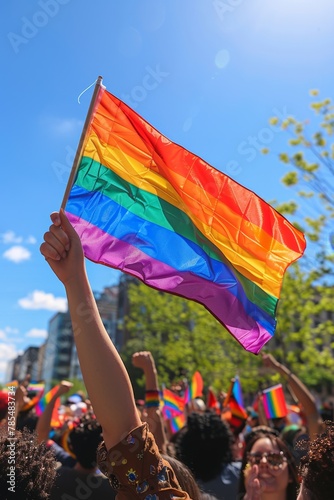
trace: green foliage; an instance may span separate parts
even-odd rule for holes
[[[308,387],[315,388],[334,382],[334,359],[333,355],[334,337],[334,324],[332,320],[334,316],[334,289],[321,281],[322,273],[321,269],[307,273],[301,270],[300,265],[296,264],[285,274],[277,315],[278,324],[273,343],[273,354],[299,376]]]
[[[282,179],[283,184],[290,188],[295,189],[301,200],[300,205],[292,204],[290,210],[287,203],[279,205],[284,209],[285,214],[295,215],[299,224],[305,226],[305,232],[309,242],[318,243],[325,228],[330,226],[334,213],[334,145],[332,141],[334,130],[334,106],[329,98],[319,100],[312,100],[310,107],[315,117],[315,124],[308,120],[301,121],[291,116],[283,120],[276,117],[270,117],[269,123],[286,131],[289,150],[280,153],[278,157],[280,161],[291,168]],[[319,90],[310,90],[310,97],[318,99]],[[297,146],[299,151],[293,152]],[[311,212],[312,216],[304,215]]]
[[[143,284],[131,285],[129,292],[130,310],[126,323],[127,329],[132,333],[121,355],[129,372],[137,398],[144,398],[144,381],[142,373],[131,365],[131,355],[138,350],[148,350],[152,352],[157,366],[160,382],[168,386],[185,378],[189,379],[197,369],[201,372],[206,388],[211,386],[218,391],[228,389],[231,378],[239,374],[244,394],[255,394],[258,390],[282,381],[278,375],[263,368],[261,358],[245,351],[217,320],[200,305],[166,293],[159,292]],[[317,285],[322,275],[322,270],[306,273],[296,264],[286,273],[277,313],[278,328],[275,335],[265,348],[292,370],[311,388],[317,388],[321,385],[334,382],[334,362],[332,353],[334,342],[334,326],[329,319],[319,322],[319,318],[327,318],[330,313],[334,313],[334,290],[324,285]]]
[[[131,336],[122,352],[122,357],[129,371],[135,391],[136,397],[142,397],[144,384],[142,374],[133,368],[131,364],[131,355],[138,350],[148,350],[152,352],[158,369],[160,382],[167,386],[184,378],[190,379],[195,371],[199,370],[207,387],[211,386],[218,390],[227,390],[231,379],[239,372],[243,388],[249,392],[256,392],[258,385],[257,374],[260,361],[257,357],[245,351],[237,342],[203,306],[194,302],[169,294],[157,291],[141,283],[130,286],[129,293],[130,311],[126,321],[126,329],[131,332]]]
[[[298,172],[292,171],[288,173],[287,173],[282,180],[283,183],[288,186],[292,186],[297,184],[298,182]]]

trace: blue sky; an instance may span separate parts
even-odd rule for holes
[[[44,341],[49,321],[56,311],[66,308],[65,292],[40,255],[39,246],[49,223],[49,214],[60,206],[70,169],[90,100],[92,89],[83,94],[78,104],[78,95],[101,75],[108,90],[126,102],[166,136],[195,153],[265,199],[284,201],[292,198],[292,194],[279,181],[286,171],[273,154],[284,149],[287,138],[283,132],[273,131],[267,123],[272,115],[309,117],[309,89],[319,88],[323,97],[332,97],[334,36],[332,26],[334,7],[332,0],[281,0],[274,2],[266,0],[126,0],[118,1],[58,0],[18,0],[3,4],[1,17],[2,103],[1,137],[2,141],[2,168],[0,238],[1,309],[0,322],[0,382],[4,380],[6,362],[30,345],[39,346]],[[88,271],[93,288],[98,291],[118,281],[119,273],[105,267],[88,263]],[[258,150],[268,146],[274,153],[264,157]]]

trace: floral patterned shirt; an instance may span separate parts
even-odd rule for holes
[[[188,494],[182,491],[173,470],[167,461],[162,458],[154,439],[153,435],[149,430],[146,423],[131,432],[128,436],[115,446],[108,451],[103,442],[99,447],[97,456],[99,469],[109,478],[110,485],[117,491],[117,500],[134,498],[144,500],[169,500],[173,499],[178,500],[190,500]]]

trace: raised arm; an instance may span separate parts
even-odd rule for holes
[[[154,436],[159,449],[162,453],[166,453],[168,444],[164,428],[164,426],[159,403],[159,391],[158,376],[153,355],[148,351],[141,351],[133,354],[132,358],[132,362],[134,366],[143,370],[145,377],[145,397],[147,417],[146,419]]]
[[[71,382],[63,380],[60,384],[57,391],[52,397],[45,409],[38,419],[36,427],[37,440],[39,444],[40,443],[48,440],[51,427],[51,421],[54,408],[56,402],[58,398],[67,393],[73,386]]]
[[[107,448],[113,447],[133,429],[141,424],[135,405],[132,387],[125,367],[118,353],[106,331],[99,314],[93,294],[89,284],[86,272],[83,252],[80,239],[68,220],[63,210],[55,212],[51,215],[52,224],[44,236],[44,242],[39,249],[53,271],[65,287],[77,351],[85,384],[97,418],[102,427],[104,440]]]
[[[285,366],[277,361],[271,354],[267,354],[263,353],[262,357],[264,365],[275,370],[276,371],[285,378],[293,393],[302,407],[306,418],[309,436],[313,440],[321,430],[322,426],[322,419],[317,409],[314,397],[300,379]]]

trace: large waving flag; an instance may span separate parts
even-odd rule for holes
[[[288,266],[302,255],[305,248],[305,237],[273,208],[253,193],[187,150],[169,140],[128,106],[110,93],[102,86],[100,77],[95,90],[62,206],[81,239],[86,257],[92,261],[113,267],[135,276],[151,287],[197,301],[205,306],[238,341],[247,350],[256,354],[273,335],[276,327],[275,313],[284,274]]]

